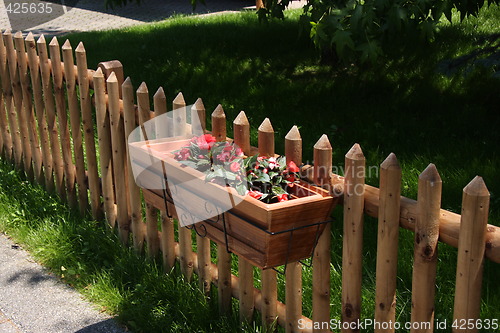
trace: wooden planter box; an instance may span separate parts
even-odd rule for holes
[[[327,191],[303,182],[292,187],[292,199],[284,202],[267,204],[248,196],[240,196],[234,189],[204,182],[205,174],[196,170],[182,165],[168,153],[186,145],[190,140],[161,139],[150,141],[129,144],[133,165],[143,163],[145,157],[151,159],[151,155],[165,164],[157,163],[150,166],[144,173],[150,173],[151,177],[161,180],[166,165],[168,178],[175,177],[176,182],[180,182],[189,193],[189,197],[184,201],[176,202],[176,217],[188,213],[190,207],[200,207],[207,206],[207,202],[217,202],[217,198],[231,196],[237,204],[228,211],[208,220],[194,224],[199,235],[205,235],[217,243],[226,245],[229,250],[243,257],[256,266],[264,269],[307,258],[311,255],[317,240],[325,228],[325,221],[329,220],[330,214],[338,199],[329,195]],[[164,192],[149,185],[149,190],[143,191],[146,201],[161,210],[165,210],[165,200],[172,200],[164,197]],[[199,189],[202,185],[210,188],[199,194]]]

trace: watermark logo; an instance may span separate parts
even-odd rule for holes
[[[34,28],[40,25],[53,20],[65,14],[77,5],[78,0],[53,0],[49,1],[33,0],[3,0],[4,4],[4,7],[0,9],[3,13],[2,17],[7,16],[10,24],[10,28],[14,31],[22,31]]]

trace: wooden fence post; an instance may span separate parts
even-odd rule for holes
[[[41,153],[42,159],[45,189],[49,192],[54,192],[53,165],[52,157],[50,147],[49,135],[47,125],[47,121],[45,117],[44,104],[42,92],[42,88],[40,74],[40,69],[38,57],[36,49],[36,44],[32,33],[30,32],[25,39],[25,43],[28,56],[28,62],[30,70],[31,81],[31,85],[33,92],[35,110],[40,138]]]
[[[2,37],[0,40],[0,72],[2,84],[2,92],[4,97],[5,107],[5,122],[4,126],[9,129],[8,132],[10,139],[4,139],[4,143],[11,143],[10,147],[7,151],[6,156],[13,161],[17,161],[17,154],[19,154],[20,148],[20,141],[18,129],[16,125],[17,123],[17,118],[12,118],[13,113],[15,115],[13,103],[13,97],[7,60],[6,50],[3,39]]]
[[[196,238],[197,248],[198,272],[199,282],[200,288],[206,296],[210,293],[212,279],[211,245],[210,238],[200,236],[197,232]],[[191,108],[192,134],[198,136],[204,134],[206,127],[206,111],[202,99],[199,97]]]
[[[400,206],[401,184],[401,179],[402,175],[399,163],[395,155],[391,153],[380,166],[380,189],[377,250],[376,287],[375,318],[377,322],[384,323],[395,322],[397,269]],[[379,327],[375,327],[374,331],[378,333],[387,332],[395,332],[394,325],[388,329],[382,329]]]
[[[299,332],[298,324],[302,314],[302,264],[298,261],[296,262],[288,263],[286,267],[285,286],[286,314],[286,333]],[[302,140],[297,126],[293,126],[285,137],[285,154],[287,163],[292,161],[297,165],[302,165]]]
[[[206,130],[206,112],[205,107],[201,98],[198,98],[194,104],[191,109],[191,118],[193,131],[192,133],[197,136],[204,134]],[[196,122],[199,121],[199,123]],[[201,126],[201,131],[200,129]]]
[[[414,257],[412,287],[412,302],[411,323],[419,323],[419,329],[412,327],[410,332],[414,333],[419,332],[433,332],[434,310],[435,285],[437,264],[437,246],[439,235],[439,222],[440,214],[442,182],[439,174],[434,164],[430,164],[419,176],[418,189],[418,210],[419,214],[416,222],[415,229]],[[421,323],[428,323],[429,327],[422,327]]]
[[[253,279],[254,281],[253,266],[246,259],[240,256],[238,259],[239,284],[240,316],[240,323],[252,321],[255,308],[253,290]],[[250,125],[244,111],[241,111],[233,122],[233,130],[234,144],[243,150],[247,157],[250,153]]]
[[[119,86],[121,87],[124,81],[124,77],[123,66],[119,60],[110,60],[112,61],[101,62],[97,65],[102,71],[105,78],[109,78],[109,77],[113,71],[114,72]],[[122,92],[121,89],[119,89],[119,97],[121,100],[122,96]]]
[[[313,322],[320,323],[320,329],[313,329],[314,332],[326,332],[323,322],[330,322],[330,265],[331,259],[330,250],[331,234],[330,230],[331,226],[329,222],[325,227],[325,229],[319,238],[313,256]],[[330,176],[332,168],[332,148],[327,136],[323,134],[314,146],[314,154],[315,172],[314,176],[315,182],[319,186],[330,183]]]
[[[68,104],[70,115],[71,137],[72,135],[73,149],[75,158],[76,178],[78,189],[78,202],[81,215],[85,214],[88,208],[88,199],[87,186],[85,172],[85,164],[83,146],[81,124],[80,112],[78,104],[78,100],[76,90],[76,80],[72,46],[67,39],[62,48],[66,85]]]
[[[96,110],[97,126],[101,175],[102,179],[102,193],[104,201],[104,209],[108,223],[113,229],[116,223],[116,217],[115,196],[113,186],[113,174],[111,141],[110,124],[109,114],[106,106],[105,81],[101,68],[98,68],[93,77]]]
[[[194,262],[193,264],[192,237],[192,230],[179,225],[178,232],[180,256],[180,265],[182,273],[189,282],[192,277]],[[186,136],[186,104],[182,92],[179,92],[173,101],[173,126],[174,136]]]
[[[133,87],[130,78],[127,78],[122,85],[123,111],[125,134],[124,139],[126,144],[128,177],[128,204],[130,208],[130,214],[131,218],[134,248],[140,253],[142,253],[145,238],[144,231],[144,225],[142,217],[142,210],[140,189],[136,184],[132,170],[128,145],[128,138],[130,134],[137,126],[135,114],[135,109]]]
[[[211,117],[212,119],[212,135],[214,135],[217,141],[226,141],[226,116],[223,109],[221,105],[219,104],[213,112]]]
[[[166,97],[163,88],[159,87],[157,91],[153,96],[154,108],[155,120],[156,134],[156,138],[165,138],[173,134],[168,132],[168,126],[167,122],[165,118],[168,116],[158,117],[167,113]]]
[[[6,104],[4,104],[4,94],[3,90],[0,90],[0,126],[1,136],[2,142],[0,150],[0,154],[5,157],[10,161],[12,157],[12,138],[10,134],[10,130],[8,124],[6,109]]]
[[[61,64],[60,46],[55,36],[49,44],[50,56],[52,68],[52,74],[57,116],[59,127],[59,133],[61,142],[62,153],[64,164],[65,181],[67,194],[68,198],[68,202],[71,208],[77,208],[77,201],[75,185],[75,168],[72,157],[70,136],[67,118],[66,103],[66,98],[63,85],[63,70]]]
[[[85,146],[85,153],[87,164],[87,176],[90,195],[90,201],[93,219],[102,219],[101,194],[96,152],[94,129],[94,122],[92,118],[92,107],[89,88],[88,68],[87,64],[86,53],[83,43],[80,42],[75,50],[76,61],[77,65],[78,79],[80,98],[80,104]]]
[[[24,131],[27,132],[29,140],[29,147],[33,164],[29,166],[33,168],[34,178],[38,184],[43,184],[44,180],[42,169],[42,159],[38,137],[36,122],[34,112],[33,113],[32,90],[30,84],[30,78],[28,72],[28,68],[25,45],[24,44],[24,39],[21,32],[19,31],[15,34],[14,38],[16,49],[16,55],[18,66],[20,80],[22,88],[23,108],[22,112],[24,119]]]
[[[233,129],[234,143],[240,148],[241,148],[245,155],[249,156],[251,154],[250,149],[250,125],[246,115],[244,111],[241,111],[238,115],[233,122]]]
[[[274,130],[270,121],[267,117],[261,124],[258,129],[258,143],[259,155],[262,156],[272,157],[275,153],[274,134]]]
[[[158,211],[153,205],[146,203],[146,236],[148,252],[148,255],[152,257],[157,257],[159,250],[159,243],[158,220]],[[139,124],[143,129],[143,133],[145,133],[144,123],[152,119],[149,100],[149,92],[146,83],[142,82],[136,92],[137,96],[137,101],[139,113]],[[145,137],[146,141],[154,138],[154,133],[150,133],[153,137],[151,138]],[[152,132],[156,132],[153,128]]]
[[[180,91],[173,101],[173,120],[174,136],[183,136],[187,134],[186,129],[187,121],[186,108],[186,104],[182,92]]]
[[[47,47],[45,39],[42,34],[37,41],[37,45],[42,83],[42,88],[47,119],[47,125],[50,141],[54,175],[56,188],[59,195],[62,200],[67,200],[66,195],[66,190],[64,184],[64,164],[61,155],[61,151],[59,139],[59,132],[56,120],[55,104],[52,87],[50,63],[49,63]]]
[[[481,294],[485,246],[485,241],[487,228],[490,194],[482,178],[477,176],[463,189],[463,195],[461,217],[461,223],[458,248],[454,309],[453,320],[457,320],[458,327],[452,328],[452,332],[479,332],[479,325],[475,324],[480,315]],[[468,324],[470,319],[474,320],[474,324],[472,328],[460,329],[462,322]]]
[[[175,263],[175,234],[173,218],[167,216],[166,212],[161,211],[160,213],[162,222],[161,245],[164,271],[167,272],[171,270]],[[153,96],[155,117],[156,138],[164,138],[173,136],[173,125],[166,113],[167,113],[167,101],[166,96],[162,87],[159,87],[157,91]],[[174,216],[175,208],[172,204],[166,202],[169,212]]]
[[[364,200],[365,172],[365,158],[359,145],[355,144],[345,156],[345,177],[344,200],[344,225],[343,248],[342,271],[342,322],[349,322],[349,328],[342,328],[342,332],[359,332],[359,329],[355,323],[360,319],[361,305],[362,265],[363,220]]]
[[[127,178],[126,157],[126,145],[123,119],[120,113],[120,96],[119,92],[120,88],[115,72],[111,72],[107,80],[108,100],[109,108],[113,163],[115,191],[120,195],[116,195],[117,219],[119,230],[120,239],[123,244],[128,244],[129,239],[130,225],[128,203],[128,193],[126,184]]]
[[[262,270],[262,310],[261,308],[262,316],[262,323],[264,328],[270,331],[275,329],[275,325],[277,321],[277,280],[276,271],[271,269]],[[258,151],[260,156],[273,157],[275,145],[274,140],[274,130],[269,119],[265,118],[258,129]]]
[[[231,284],[231,254],[226,251],[226,244],[217,244],[217,258],[218,280],[217,284],[218,290],[219,309],[222,314],[227,314],[231,312],[232,285]],[[226,141],[226,116],[220,103],[213,112],[211,116],[212,120],[212,134],[218,142]]]
[[[23,167],[29,179],[33,179],[33,171],[31,161],[31,150],[29,146],[29,139],[25,124],[27,123],[24,115],[23,108],[22,88],[21,87],[19,73],[17,69],[17,58],[14,47],[11,31],[8,30],[3,33],[3,39],[5,44],[7,64],[7,68],[10,75],[10,82],[13,95],[14,104],[10,111],[10,117],[9,119],[16,128],[15,129],[18,134],[16,140],[19,140],[17,155],[15,155],[16,161],[16,166],[19,168]],[[13,132],[12,125],[11,127],[11,133]]]

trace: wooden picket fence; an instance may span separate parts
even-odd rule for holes
[[[130,78],[124,79],[123,70],[119,61],[102,62],[96,71],[88,69],[85,48],[81,42],[74,51],[68,40],[61,48],[56,37],[47,45],[43,35],[36,42],[31,32],[25,39],[22,34],[4,31],[0,45],[0,74],[1,78],[0,111],[0,147],[2,156],[24,171],[29,179],[43,185],[50,192],[55,192],[73,208],[85,215],[89,210],[94,218],[106,220],[112,228],[117,225],[121,241],[127,245],[130,237],[136,250],[140,252],[146,247],[148,256],[162,255],[165,269],[170,270],[178,259],[183,274],[189,280],[196,271],[202,291],[208,293],[212,285],[217,286],[221,314],[230,311],[232,296],[240,300],[240,320],[251,321],[255,310],[261,311],[264,327],[271,327],[275,321],[289,332],[328,331],[324,324],[315,329],[313,323],[330,322],[330,232],[323,232],[313,253],[313,317],[308,319],[302,315],[302,264],[298,262],[289,263],[286,268],[286,304],[277,300],[277,272],[271,269],[261,271],[262,290],[254,288],[253,266],[242,258],[238,258],[238,277],[231,274],[231,256],[223,245],[218,245],[217,258],[211,258],[210,240],[196,235],[197,253],[192,251],[192,230],[177,228],[179,243],[174,240],[174,221],[150,204],[146,204],[146,217],[142,216],[141,190],[135,184],[127,151],[127,137],[137,126],[167,111],[167,100],[161,86],[154,95],[152,111],[148,87],[143,82],[135,92]],[[324,134],[314,146],[315,166],[302,166],[305,177],[329,190],[333,195],[342,196],[344,225],[342,279],[342,332],[358,332],[357,320],[361,318],[363,220],[364,214],[378,218],[378,234],[375,319],[379,322],[396,322],[395,305],[398,232],[400,227],[415,231],[412,309],[411,322],[433,322],[438,240],[457,247],[458,253],[454,319],[479,318],[484,257],[500,264],[500,228],[488,224],[489,193],[482,179],[476,176],[464,189],[461,215],[441,209],[441,179],[435,166],[431,163],[419,176],[417,201],[401,196],[401,169],[395,155],[391,153],[380,167],[380,188],[365,185],[365,159],[360,146],[355,144],[345,156],[345,178],[332,173],[332,147]],[[285,156],[302,165],[302,139],[295,125],[285,137]],[[234,121],[234,140],[245,151],[250,151],[250,123],[242,111]],[[268,118],[259,127],[259,153],[269,155],[275,153],[273,128]],[[212,135],[221,138],[226,138],[226,115],[219,105],[212,114]],[[190,111],[205,121],[205,107],[199,98]],[[186,108],[184,98],[180,92],[173,102],[172,109]],[[158,230],[158,214],[161,214],[161,231]],[[432,326],[418,332],[433,332]],[[390,329],[375,329],[379,332],[395,331]],[[306,329],[299,329],[299,318]]]

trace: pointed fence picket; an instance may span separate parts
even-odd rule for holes
[[[328,332],[328,326],[312,324],[328,322],[331,316],[330,273],[330,234],[329,223],[319,238],[313,253],[312,320],[302,314],[302,263],[287,262],[285,274],[285,304],[277,300],[277,271],[270,269],[261,271],[261,290],[254,287],[254,266],[243,257],[238,257],[238,277],[232,274],[231,265],[233,258],[224,244],[217,244],[216,259],[211,256],[211,241],[199,233],[193,243],[192,230],[175,225],[176,210],[173,204],[144,190],[143,195],[146,200],[146,216],[143,222],[141,192],[132,175],[127,142],[129,134],[147,121],[156,118],[144,140],[190,133],[197,136],[207,132],[205,106],[199,98],[189,110],[181,92],[173,100],[173,115],[167,113],[167,95],[161,86],[154,94],[152,112],[147,85],[143,82],[135,92],[130,78],[125,79],[120,61],[101,62],[97,71],[88,69],[85,48],[81,42],[74,51],[67,40],[61,48],[55,37],[48,46],[43,35],[36,42],[32,33],[25,36],[3,31],[0,43],[0,155],[50,191],[54,191],[73,208],[85,215],[90,207],[93,218],[102,219],[104,214],[111,228],[117,224],[121,242],[126,245],[132,232],[133,246],[140,253],[146,245],[148,255],[155,257],[161,253],[165,270],[170,272],[178,260],[183,274],[189,281],[196,272],[202,293],[209,294],[212,284],[218,289],[220,312],[227,315],[231,310],[233,297],[240,300],[239,314],[241,322],[253,322],[255,310],[262,312],[262,325],[271,331],[277,323],[288,332]],[[433,323],[438,240],[458,248],[454,320],[479,319],[483,265],[485,258],[500,264],[500,228],[488,224],[489,192],[481,178],[477,177],[464,188],[461,215],[441,209],[441,177],[432,163],[419,177],[418,200],[401,197],[401,168],[394,154],[390,154],[381,165],[380,189],[364,184],[365,159],[360,146],[355,144],[345,156],[345,178],[332,173],[332,145],[324,134],[314,146],[314,166],[302,166],[304,178],[343,199],[344,215],[342,290],[342,309],[331,309],[342,313],[343,332],[357,331],[356,323],[362,316],[361,309],[363,218],[365,214],[379,219],[378,232],[375,319],[380,322],[395,322],[397,265],[398,257],[398,234],[401,227],[415,232],[411,321]],[[274,129],[267,117],[258,127],[258,148],[250,147],[250,122],[242,110],[233,121],[233,140],[248,155],[275,156]],[[285,137],[284,153],[288,160],[302,165],[302,139],[295,125]],[[226,115],[219,104],[211,115],[211,133],[220,141],[227,140]],[[395,332],[390,330],[375,329],[376,332]],[[97,128],[98,146],[94,141]],[[185,124],[191,118],[192,126]],[[423,331],[432,332],[432,326]]]

